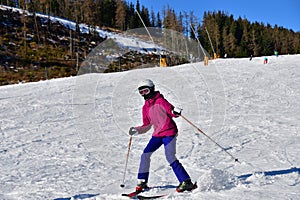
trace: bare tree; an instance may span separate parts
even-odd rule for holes
[[[83,21],[87,24],[89,25],[89,31],[91,34],[91,30],[90,27],[93,26],[94,28],[95,24],[95,4],[93,0],[85,0],[83,4],[83,17],[84,17]]]
[[[27,53],[27,44],[26,40],[27,36],[27,28],[26,23],[27,19],[26,18],[27,4],[24,0],[19,2],[21,7],[23,10],[21,18],[21,22],[23,23],[22,32],[23,30],[23,37],[24,53],[24,57],[26,57]]]
[[[115,19],[116,23],[115,21],[117,27],[121,30],[125,30],[125,24],[126,20],[125,22],[126,16],[126,5],[124,1],[122,0],[116,0],[116,4],[117,8],[116,9]]]

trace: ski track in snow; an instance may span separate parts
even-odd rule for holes
[[[235,162],[225,153],[208,139],[180,118],[176,119],[179,129],[177,145],[177,156],[190,174],[193,180],[198,182],[198,188],[191,193],[179,194],[174,192],[178,183],[164,156],[163,147],[153,154],[149,185],[160,186],[149,194],[168,193],[165,199],[300,199],[300,138],[299,133],[300,109],[300,55],[287,55],[278,57],[269,57],[269,64],[263,65],[263,58],[254,58],[251,62],[247,59],[222,59],[211,61],[209,67],[204,67],[202,62],[169,68],[138,69],[126,72],[109,74],[90,74],[82,76],[0,87],[0,132],[1,136],[0,157],[0,199],[126,199],[119,194],[132,191],[136,183],[136,177],[140,156],[150,136],[150,132],[133,138],[126,176],[125,189],[119,187],[123,176],[125,160],[129,138],[127,134],[129,127],[141,124],[141,107],[143,102],[136,90],[137,80],[148,77],[153,79],[157,87],[169,101],[183,108],[183,114],[228,151],[238,158],[241,164]]]

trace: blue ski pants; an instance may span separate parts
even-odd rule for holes
[[[148,182],[151,157],[152,153],[156,151],[162,144],[164,144],[165,154],[166,158],[177,178],[180,183],[188,179],[190,179],[190,177],[182,165],[176,157],[176,136],[170,136],[166,137],[152,137],[145,148],[141,157],[138,175],[138,179],[143,179],[147,181]]]

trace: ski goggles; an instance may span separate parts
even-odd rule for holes
[[[143,88],[145,89],[140,89],[139,92],[142,96],[147,95],[150,93],[150,89],[148,88]]]

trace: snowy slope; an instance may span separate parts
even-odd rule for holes
[[[0,157],[0,199],[125,199],[120,193],[132,191],[136,183],[136,177],[139,158],[151,134],[140,135],[133,138],[126,177],[125,188],[119,188],[122,180],[129,137],[127,133],[130,126],[141,125],[141,108],[143,101],[136,90],[136,83],[143,78],[150,78],[154,80],[157,89],[161,91],[170,102],[183,108],[183,114],[228,151],[240,160],[241,164],[235,162],[217,146],[180,118],[176,119],[179,128],[177,155],[194,181],[198,181],[198,188],[191,193],[181,194],[173,192],[178,183],[166,161],[161,148],[153,155],[149,185],[158,186],[153,193],[167,193],[166,199],[300,199],[300,122],[300,55],[285,55],[278,58],[269,57],[269,64],[263,65],[263,58],[254,58],[251,62],[247,59],[222,59],[211,61],[209,67],[204,67],[202,62],[169,68],[150,68],[110,74],[88,74],[70,78],[59,79],[18,85],[4,86],[0,88],[0,126],[1,134]]]

